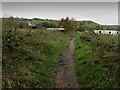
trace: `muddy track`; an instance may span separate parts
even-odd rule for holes
[[[63,49],[60,60],[56,67],[54,78],[54,83],[55,83],[54,87],[57,88],[78,88],[79,87],[77,81],[76,72],[74,62],[74,51],[75,47],[74,40],[76,38],[71,38],[70,40],[69,38],[70,46],[66,51],[66,44],[63,48]]]

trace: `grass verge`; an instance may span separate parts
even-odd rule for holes
[[[31,30],[30,32],[26,30],[17,30],[15,34],[14,31],[7,31],[3,33],[3,69],[2,67],[3,74],[3,78],[2,85],[3,83],[3,88],[14,88],[12,87],[21,88],[19,87],[26,88],[42,88],[51,87],[53,83],[52,79],[53,72],[55,67],[55,63],[58,61],[60,52],[61,52],[61,48],[62,48],[65,42],[69,36],[68,35],[61,32],[56,32],[41,30]]]
[[[96,43],[93,38],[90,40],[91,37],[87,38],[89,39],[88,41],[86,37],[83,38],[77,37],[75,41],[76,48],[75,51],[75,62],[77,71],[78,81],[80,85],[81,88],[117,88],[119,87],[118,82],[119,82],[118,77],[118,62],[119,64],[117,57],[117,51],[116,54],[114,49],[113,49],[114,51],[108,50],[110,51],[106,51],[107,49],[102,47],[103,42],[97,45],[97,48],[94,44],[94,46],[90,46],[93,45],[93,42]],[[106,52],[107,53],[102,55],[98,55],[102,52]],[[101,36],[98,37],[103,38],[106,36],[103,37]],[[86,41],[84,40],[85,38],[86,40]],[[88,37],[87,34],[86,36]],[[94,48],[95,50],[92,49]],[[114,56],[116,57],[111,57]],[[117,59],[117,63],[116,61]],[[104,51],[101,51],[102,50]]]

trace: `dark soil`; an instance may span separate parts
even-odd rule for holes
[[[57,88],[76,88],[80,87],[78,85],[76,73],[74,61],[74,51],[75,47],[74,40],[76,38],[71,38],[70,40],[69,38],[70,46],[67,50],[66,48],[66,44],[63,48],[63,49],[60,60],[56,67],[54,78],[54,83],[55,83],[54,87]]]

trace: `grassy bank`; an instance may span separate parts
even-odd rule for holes
[[[118,50],[118,46],[117,41],[118,37],[116,36],[97,36],[85,33],[86,34],[81,34],[80,36],[76,38],[75,43],[76,47],[75,52],[75,62],[77,71],[78,81],[80,85],[81,88],[115,88],[119,87],[119,74],[118,72],[120,63],[119,62],[119,58],[117,50]],[[111,42],[114,41],[114,43]]]
[[[56,32],[41,30],[26,30],[22,29],[24,30],[17,30],[16,32],[12,31],[4,31],[3,34],[3,61],[2,59],[3,65],[3,81],[2,81],[4,89],[5,88],[16,87],[31,88],[29,87],[39,88],[37,87],[42,88],[51,87],[53,83],[52,79],[51,79],[52,77],[55,65],[55,64],[59,59],[59,55],[61,51],[61,49],[65,42],[68,38],[69,36],[61,32]]]

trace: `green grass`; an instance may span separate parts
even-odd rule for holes
[[[54,71],[55,65],[55,64],[59,59],[59,54],[61,53],[61,49],[69,36],[63,33],[59,32],[56,31],[56,32],[41,30],[33,30],[29,33],[28,34],[29,30],[24,30],[17,30],[16,34],[6,34],[4,33],[3,39],[3,43],[7,42],[3,47],[3,81],[2,81],[4,89],[5,88],[16,87],[31,88],[29,87],[38,88],[43,88],[50,87],[53,85],[52,76]],[[10,37],[8,36],[11,35]]]
[[[113,42],[114,41],[118,46],[120,38],[120,37],[115,35],[98,35],[98,38],[104,42],[107,43]]]
[[[100,26],[100,25],[95,23],[91,23],[91,24],[82,25],[85,27],[93,27]]]
[[[76,47],[75,52],[75,62],[77,71],[78,81],[82,89],[83,88],[118,88],[119,86],[119,75],[118,71],[120,67],[118,66],[120,65],[118,53],[118,44],[117,39],[118,41],[118,36],[109,36],[97,35],[92,35],[85,33],[81,33],[79,37],[76,38],[75,43]],[[112,42],[113,41],[115,42],[115,46]],[[100,42],[99,40],[100,38]],[[112,46],[114,45],[114,47]]]
[[[72,37],[76,37],[75,44],[76,45],[75,52],[75,61],[77,72],[78,81],[80,85],[81,88],[108,88],[115,87],[116,89],[118,81],[116,77],[119,77],[116,75],[119,67],[117,65],[118,61],[117,60],[117,56],[116,47],[112,47],[112,49],[111,50],[112,43],[110,42],[115,41],[113,42],[117,43],[117,37],[115,36],[103,36],[105,35],[97,36],[93,36],[89,34],[83,32],[79,37],[77,33],[65,33],[57,31],[50,31],[35,29],[30,31],[29,29],[20,29],[20,30],[9,32],[9,30],[5,31],[3,31],[3,67],[3,74],[2,83],[4,88],[13,87],[32,88],[43,88],[50,87],[54,84],[52,79],[56,63],[57,61],[58,63],[60,53],[63,46],[67,40],[67,39]],[[70,43],[68,41],[66,44],[66,49],[69,48]],[[101,52],[103,52],[106,54],[101,55]],[[97,46],[96,45],[97,43],[101,44]],[[98,40],[99,39],[102,41],[98,42]],[[93,45],[95,50],[93,51]]]
[[[108,71],[106,68],[102,67],[101,63],[102,63],[97,56],[93,55],[92,51],[92,47],[88,45],[78,38],[76,38],[75,43],[76,47],[75,52],[75,62],[77,71],[78,81],[80,85],[81,88],[102,88],[109,87],[109,84],[105,79],[107,76],[106,72]]]
[[[27,22],[37,23],[41,23],[45,22],[50,23],[55,23],[55,24],[59,22],[56,20],[32,20]]]

